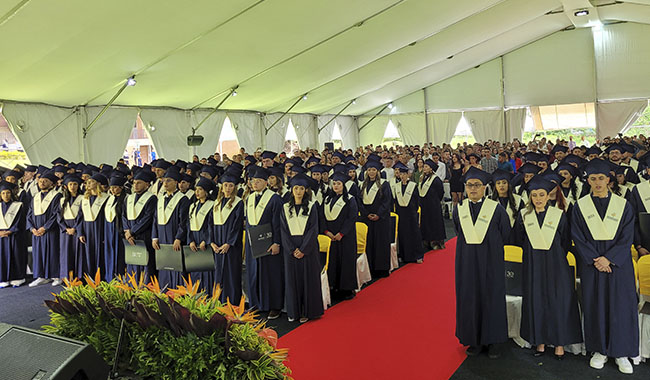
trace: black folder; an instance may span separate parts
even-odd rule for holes
[[[640,241],[641,246],[647,249],[650,249],[650,213],[645,212],[643,213],[639,213],[639,217]]]
[[[523,296],[522,285],[522,276],[523,264],[509,261],[505,261],[506,292],[507,295],[516,296]]]
[[[268,223],[263,225],[251,226],[246,232],[249,242],[251,249],[251,253],[254,258],[258,258],[266,256],[271,254],[268,250],[273,243],[273,234],[271,224]]]
[[[167,270],[171,271],[184,272],[183,263],[183,256],[182,251],[173,251],[173,244],[159,244],[161,249],[155,252],[156,266],[156,270]]]
[[[131,245],[128,240],[124,239],[125,253],[125,263],[131,265],[136,265],[147,266],[149,261],[149,254],[146,247],[144,240],[135,240],[135,245]]]
[[[206,251],[197,250],[197,252],[192,251],[189,246],[183,246],[182,250],[185,262],[185,271],[190,272],[215,271],[215,261],[213,252],[212,248],[208,245]]]

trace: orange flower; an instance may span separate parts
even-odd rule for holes
[[[231,304],[228,298],[225,305],[217,308],[217,310],[221,313],[228,319],[232,321],[248,322],[252,323],[256,321],[257,316],[255,312],[245,312],[245,299],[242,295],[239,306],[235,306]]]
[[[140,275],[139,279],[137,279],[135,274],[131,273],[129,273],[128,275],[127,273],[128,281],[128,282],[134,290],[139,290],[143,288],[145,286],[144,281],[144,273],[140,273]]]
[[[180,285],[175,289],[170,289],[167,293],[168,295],[172,294],[175,296],[183,296],[188,295],[192,297],[196,296],[199,291],[200,280],[193,283],[190,274],[187,281],[184,277],[183,279],[185,286]]]
[[[214,283],[213,286],[211,301],[212,303],[216,302],[219,298],[221,294],[222,290],[220,284],[221,283]]]
[[[65,283],[65,288],[68,289],[78,286],[82,285],[82,283],[78,278],[74,277],[73,278],[73,273],[71,270],[69,273],[69,277],[63,279],[64,285]]]
[[[151,276],[151,280],[150,281],[146,286],[150,291],[155,293],[157,294],[161,294],[161,291],[159,282],[156,277],[157,276]]]
[[[277,347],[278,337],[277,332],[272,329],[268,328],[263,328],[257,332],[258,336],[259,336],[265,339],[274,349]]]
[[[280,348],[282,349],[277,349],[267,355],[277,362],[280,363],[284,362],[287,359],[288,355],[288,349],[286,348]]]
[[[92,289],[96,289],[99,285],[101,281],[101,276],[99,267],[96,272],[94,282],[93,280],[88,274],[84,274],[84,277],[86,282]]]

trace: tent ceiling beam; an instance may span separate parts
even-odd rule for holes
[[[349,107],[357,100],[355,99],[353,99],[334,116],[320,128],[318,128],[318,133],[319,133],[323,130],[333,121],[339,116]]]
[[[230,90],[227,95],[223,98],[217,106],[213,108],[209,114],[205,116],[203,120],[199,122],[197,126],[192,128],[192,132],[193,134],[207,121],[209,117],[213,115],[226,101],[227,100],[234,95],[239,86],[237,85],[230,89]]]
[[[373,116],[366,122],[361,126],[360,126],[358,130],[360,131],[373,121],[376,117],[380,115],[383,111],[387,109],[390,103],[386,103],[388,104],[385,104],[383,108],[382,108]]]
[[[281,120],[301,101],[305,99],[307,95],[307,93],[306,93],[302,95],[291,105],[292,106],[288,109],[277,119],[267,128],[265,128],[265,134],[269,134],[267,133]]]

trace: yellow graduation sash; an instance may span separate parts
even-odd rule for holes
[[[607,209],[604,220],[601,219],[590,195],[589,194],[579,199],[577,203],[580,208],[581,213],[594,240],[603,241],[613,239],[618,229],[623,213],[626,201],[623,197],[612,194]]]
[[[198,212],[194,212],[200,203],[200,201],[196,201],[190,206],[189,213],[189,222],[191,231],[199,231],[203,225],[206,217],[213,207],[214,201],[210,200],[206,200],[205,204],[200,208]]]
[[[332,202],[326,203],[323,206],[325,216],[327,221],[333,221],[337,219],[341,211],[345,205],[345,201],[341,195],[337,201],[332,204]],[[348,193],[348,199],[352,198]]]
[[[646,212],[650,212],[650,181],[645,181],[636,185],[637,190],[639,194],[639,196],[645,208]]]
[[[383,183],[382,179],[377,179],[377,181],[371,185],[369,189],[365,189],[361,192],[363,192],[363,196],[362,200],[365,205],[370,205],[373,203],[378,191],[381,187]]]
[[[155,195],[150,192],[144,192],[136,203],[135,200],[136,194],[134,193],[129,195],[126,200],[127,206],[127,220],[135,220],[139,216],[145,205],[150,198]]]
[[[83,198],[82,203],[82,211],[85,222],[91,222],[95,221],[102,207],[109,197],[106,193],[101,193],[95,200],[91,206],[90,199]]]
[[[44,214],[48,209],[50,204],[53,199],[58,193],[52,190],[50,190],[42,200],[40,195],[38,192],[33,198],[33,213],[38,216]]]
[[[0,207],[0,229],[5,230],[10,228],[14,220],[22,205],[22,202],[14,201],[9,206],[5,215],[2,213],[2,209]]]
[[[289,230],[292,236],[299,236],[303,235],[306,227],[307,222],[311,213],[313,202],[310,202],[308,206],[309,211],[307,215],[303,215],[301,211],[299,216],[295,211],[291,216],[289,211],[291,207],[289,203],[284,203],[283,207]]]
[[[234,209],[241,200],[242,199],[236,196],[232,204],[232,207],[228,207],[228,201],[222,208],[218,202],[214,202],[213,209],[213,225],[223,225],[227,220],[231,213]]]
[[[106,202],[105,211],[105,220],[112,223],[114,220],[116,215],[115,200],[115,196],[111,194]]]
[[[255,204],[255,199],[256,193],[251,193],[247,200],[247,218],[249,225],[254,226],[258,224],[261,217],[267,205],[271,198],[275,193],[269,189],[265,189],[262,194],[261,198],[256,207]]]
[[[76,219],[79,210],[81,206],[81,203],[83,199],[83,196],[79,195],[73,200],[72,204],[68,203],[65,203],[65,201],[62,197],[60,201],[64,219],[70,220]]]
[[[458,205],[458,213],[461,227],[467,244],[481,244],[485,237],[490,223],[497,206],[499,203],[487,198],[482,201],[481,209],[477,218],[476,223],[473,223],[471,213],[469,207],[469,200],[465,200],[463,203]]]
[[[157,221],[158,225],[166,225],[168,222],[173,212],[177,205],[184,196],[185,195],[178,190],[172,197],[165,208],[164,201],[164,196],[159,197],[157,201]]]
[[[418,187],[420,197],[425,197],[428,192],[429,189],[434,180],[438,176],[434,173],[433,172],[432,176],[425,181],[421,183],[420,184],[419,189]]]
[[[526,213],[526,210],[521,210],[521,213],[527,235],[532,247],[537,250],[549,250],[552,244],[562,215],[563,211],[557,207],[549,206],[547,209],[541,228],[539,225],[535,211]]]
[[[402,187],[401,182],[395,186],[395,196],[398,202],[399,206],[404,207],[408,207],[408,203],[409,204],[416,186],[415,182],[409,181],[403,194],[402,191]]]

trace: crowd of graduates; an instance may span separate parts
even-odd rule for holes
[[[28,245],[32,247],[33,286],[51,282],[55,287],[71,271],[76,278],[99,270],[104,281],[126,273],[158,278],[162,289],[181,285],[189,275],[209,293],[219,283],[222,301],[240,299],[245,292],[249,307],[268,313],[269,320],[279,317],[284,309],[289,320],[309,321],[325,313],[320,276],[324,263],[319,250],[318,235],[326,235],[331,241],[328,270],[329,286],[336,298],[353,299],[357,290],[357,221],[368,226],[365,251],[372,277],[389,277],[391,266],[391,244],[395,236],[390,213],[398,214],[396,250],[402,263],[422,263],[425,251],[445,248],[444,205],[453,204],[452,220],[458,235],[456,254],[457,337],[471,356],[486,350],[491,358],[499,357],[499,344],[507,340],[504,244],[523,247],[523,299],[521,336],[534,347],[534,356],[544,355],[546,345],[553,346],[556,358],[563,359],[563,346],[584,342],[594,368],[601,368],[611,356],[624,374],[634,371],[628,359],[639,356],[638,299],[630,250],[633,244],[640,255],[649,254],[642,241],[638,214],[650,211],[650,153],[644,136],[634,139],[609,138],[591,147],[573,146],[567,141],[495,142],[455,147],[426,145],[390,148],[369,146],[345,150],[300,150],[290,156],[269,151],[237,154],[231,158],[216,156],[191,161],[158,159],[142,166],[72,163],[57,157],[50,168],[34,165],[5,171],[0,187],[0,287],[21,286],[26,278]],[[155,253],[163,245],[214,255],[214,270],[192,273],[156,269]],[[267,224],[272,232],[266,255],[252,254],[251,240],[243,238],[248,231]],[[126,264],[125,248],[143,241],[149,254],[148,266]],[[569,249],[576,254],[583,295],[579,309],[573,273],[565,257]],[[443,199],[447,185],[449,200]]]

